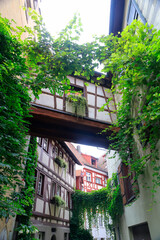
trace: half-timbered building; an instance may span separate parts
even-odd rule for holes
[[[95,75],[89,80],[83,77],[75,76],[68,76],[70,83],[72,89],[76,91],[86,99],[86,104],[85,109],[79,108],[75,109],[74,103],[68,101],[68,94],[64,92],[61,96],[59,93],[52,94],[49,89],[43,89],[41,94],[39,95],[39,99],[33,97],[32,102],[33,111],[32,112],[33,118],[31,119],[31,123],[30,130],[32,135],[44,137],[48,136],[49,137],[56,136],[59,140],[63,141],[76,142],[96,146],[108,147],[109,143],[109,138],[106,138],[106,136],[110,135],[111,131],[109,131],[105,134],[97,134],[112,124],[116,117],[115,109],[116,109],[115,101],[114,96],[111,92],[111,80],[109,75],[102,79],[96,84],[93,82],[102,75],[99,73],[95,72]],[[100,111],[100,107],[107,102],[108,98],[112,99],[109,105],[105,105],[104,111]]]
[[[54,239],[69,240],[69,227],[70,211],[72,207],[71,195],[76,185],[75,176],[75,163],[79,163],[78,159],[74,156],[70,150],[64,142],[59,142],[53,139],[43,138],[38,138],[38,163],[37,167],[35,171],[36,178],[35,187],[35,200],[33,210],[32,223],[37,227],[39,231],[36,235],[37,239],[45,240]]]

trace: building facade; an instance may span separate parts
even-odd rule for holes
[[[35,201],[33,209],[32,223],[37,227],[39,231],[35,237],[38,237],[38,239],[45,240],[54,239],[69,240],[69,227],[70,211],[72,208],[72,204],[71,195],[76,185],[75,163],[79,163],[75,156],[71,154],[71,153],[65,144],[52,139],[42,138],[38,138],[38,164],[35,173],[36,177],[35,190]],[[59,204],[57,197],[63,201],[63,205]],[[58,159],[63,160],[62,162],[58,161]]]
[[[131,174],[128,166],[121,162],[121,160],[117,154],[116,158],[110,159],[111,158],[106,158],[108,169],[109,179],[114,171],[116,173],[119,175],[119,179],[123,200],[124,208],[124,212],[120,220],[119,225],[117,225],[116,230],[117,240],[137,240],[141,239],[150,240],[160,240],[160,230],[159,226],[160,218],[160,206],[159,202],[160,196],[160,190],[157,186],[156,192],[154,195],[154,201],[151,195],[151,190],[153,186],[153,170],[150,161],[147,163],[143,174],[139,176],[137,182],[134,181],[134,173]],[[141,20],[144,24],[146,23],[150,26],[153,24],[156,29],[160,30],[160,2],[151,0],[117,0],[112,0],[111,3],[110,28],[110,31],[116,35],[120,32],[135,19]],[[138,147],[140,156],[142,157],[144,153],[142,149],[142,145],[138,142],[138,138],[134,137]],[[160,160],[160,153],[158,150],[157,156]],[[157,145],[157,149],[160,149],[158,141]],[[148,187],[149,188],[144,187],[146,182]]]

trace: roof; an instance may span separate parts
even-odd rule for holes
[[[102,169],[106,169],[104,170],[107,171],[107,163],[105,159],[105,155],[107,154],[105,154],[99,158],[97,164],[98,167]]]
[[[79,165],[81,165],[81,164],[77,155],[75,155],[71,149],[73,149],[67,145],[71,144],[67,142],[63,142],[59,141],[60,144],[64,147],[71,157],[73,161]]]
[[[72,153],[76,158],[76,160],[77,158],[79,163],[76,164],[82,165],[87,164],[87,161],[85,159],[77,150],[73,145],[74,144],[68,143],[70,142],[65,142],[65,144]]]
[[[88,163],[86,159],[82,156],[82,154],[77,151],[77,149],[73,146],[74,145],[68,142],[65,142],[66,145],[78,160],[80,164],[78,165],[84,165],[92,168],[96,170],[96,169],[102,171],[106,173],[107,172],[105,168],[98,166],[96,167]]]

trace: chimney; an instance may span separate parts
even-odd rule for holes
[[[81,149],[80,145],[77,145],[77,150],[80,154],[81,153]]]

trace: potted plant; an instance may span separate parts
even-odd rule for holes
[[[65,168],[67,167],[67,162],[66,164],[65,160],[58,156],[53,160],[60,166],[58,167]]]
[[[84,117],[86,115],[87,101],[85,97],[81,95],[83,94],[81,92],[77,92],[73,94],[73,93],[68,92],[67,95],[66,99],[67,103],[71,104],[72,108],[72,113],[73,113],[77,116]]]
[[[56,195],[51,199],[51,203],[55,204],[57,207],[61,207],[65,205],[65,202],[60,196]]]

